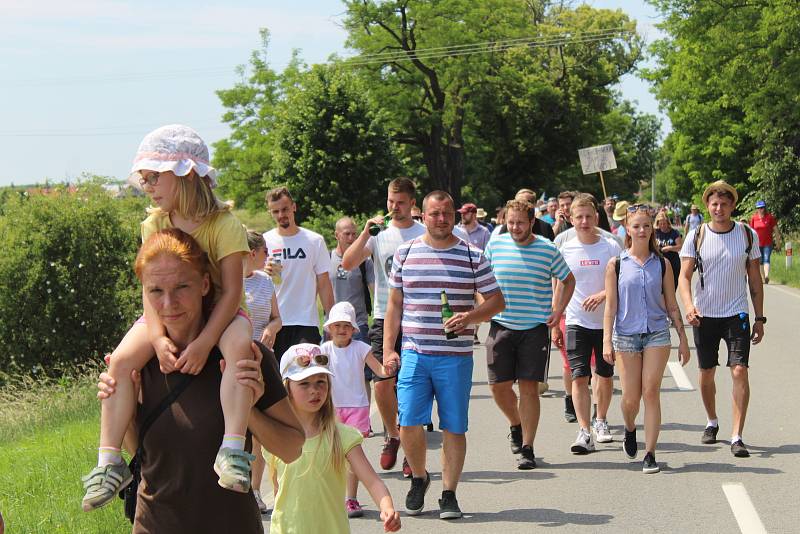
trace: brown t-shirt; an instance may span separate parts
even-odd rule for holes
[[[224,419],[219,397],[221,378],[219,367],[220,351],[214,347],[202,372],[195,377],[174,403],[157,418],[147,432],[143,444],[142,481],[139,487],[133,534],[217,534],[227,532],[250,534],[263,532],[261,517],[252,492],[244,494],[221,488],[213,464],[224,434]],[[143,404],[138,408],[137,423],[140,427],[145,418],[181,380],[177,372],[166,376],[160,372],[157,359],[153,358],[142,371]],[[257,408],[265,410],[287,396],[272,352],[263,347],[262,370],[265,383],[265,394],[256,403]],[[246,448],[250,450],[251,440],[248,432]]]

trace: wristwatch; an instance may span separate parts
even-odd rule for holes
[[[762,324],[766,324],[767,320],[768,319],[764,316],[758,316],[754,318],[754,321],[764,323]]]

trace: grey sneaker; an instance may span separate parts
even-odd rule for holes
[[[454,492],[449,490],[444,490],[442,493],[442,497],[439,501],[440,510],[439,519],[458,519],[462,517],[462,512],[459,506]]]
[[[717,442],[717,435],[719,428],[718,426],[707,426],[704,430],[701,439],[701,443],[706,444],[713,444]]]
[[[613,437],[609,429],[608,424],[606,420],[597,420],[594,425],[594,428],[597,442],[602,443],[608,443],[613,441]]]
[[[240,493],[247,493],[250,489],[250,480],[251,462],[255,460],[255,457],[243,450],[230,448],[226,447],[219,450],[214,463],[214,470],[219,477],[218,484],[222,487]]]
[[[424,498],[431,481],[429,473],[426,472],[425,478],[412,478],[411,483],[411,487],[406,497],[406,508],[407,514],[412,516],[420,514],[424,506]]]
[[[643,464],[642,469],[643,473],[648,474],[659,473],[660,469],[655,459],[654,453],[647,452],[643,460]]]
[[[576,440],[571,447],[571,452],[575,454],[586,454],[595,451],[595,445],[591,433],[583,429],[579,429]]]
[[[118,493],[132,482],[133,478],[132,474],[126,463],[122,462],[117,464],[111,464],[101,467],[96,467],[86,476],[82,478],[83,485],[86,492],[82,500],[82,509],[86,512],[99,508],[111,502]]]
[[[731,450],[732,454],[736,457],[742,458],[749,457],[750,455],[742,440],[737,440],[731,444]]]

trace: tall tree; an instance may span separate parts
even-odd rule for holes
[[[420,155],[427,172],[427,186],[446,190],[459,198],[466,168],[494,175],[479,178],[508,186],[542,170],[526,165],[553,145],[577,147],[575,131],[585,132],[580,126],[588,114],[573,111],[605,112],[611,99],[610,88],[626,72],[631,70],[639,54],[640,42],[626,16],[619,12],[596,10],[583,6],[574,10],[543,0],[388,0],[347,0],[345,25],[349,32],[348,45],[363,53],[351,63],[368,72],[384,104],[393,111],[395,140],[406,145],[409,155]],[[622,30],[601,40],[584,38],[586,32],[599,29]],[[551,168],[562,168],[565,160],[547,152]],[[508,180],[506,166],[517,166]],[[551,144],[542,142],[541,137],[556,137]],[[565,32],[573,32],[565,41]]]
[[[671,159],[666,168],[691,180],[695,195],[710,181],[723,178],[737,186],[746,199],[761,195],[768,197],[784,228],[800,229],[800,217],[795,208],[800,198],[800,177],[797,160],[800,155],[800,110],[796,105],[796,96],[800,90],[800,5],[791,0],[756,0],[745,2],[730,0],[707,2],[696,0],[649,0],[663,13],[664,21],[661,26],[668,36],[652,46],[660,64],[647,74],[655,86],[657,96],[669,114],[674,129],[669,141]]]

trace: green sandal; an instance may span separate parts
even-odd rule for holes
[[[82,501],[82,509],[87,512],[101,507],[111,502],[118,493],[132,482],[133,477],[127,465],[123,462],[118,464],[111,464],[101,467],[96,467],[86,476],[82,478],[83,485],[86,492]]]
[[[219,477],[218,483],[223,488],[242,493],[247,493],[250,489],[251,479],[250,475],[251,471],[251,462],[255,460],[255,456],[243,450],[227,448],[221,448],[217,455],[214,464],[214,470]]]

